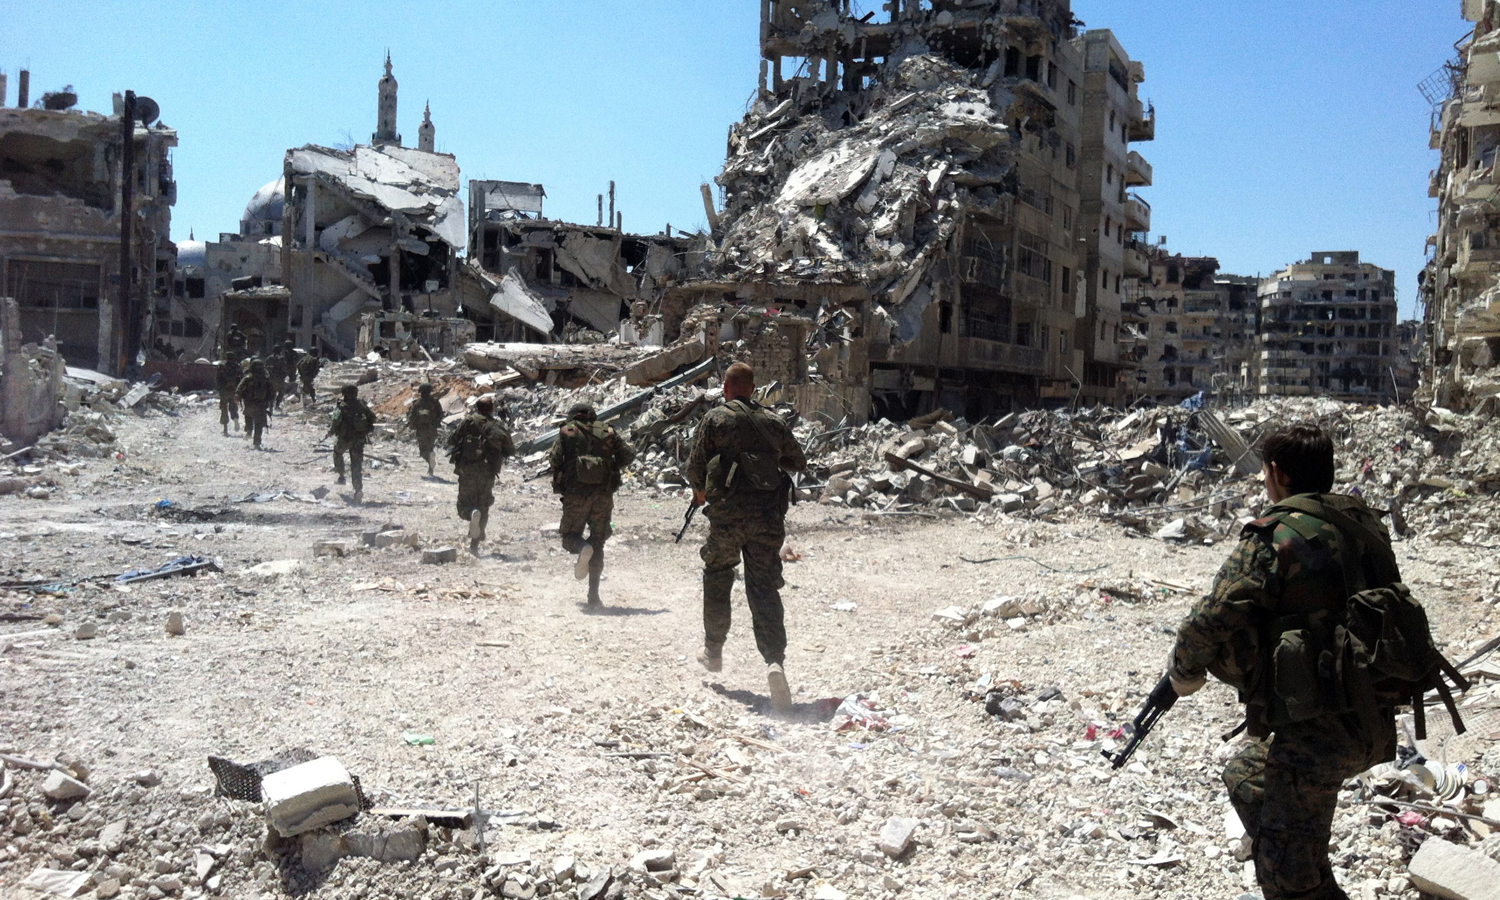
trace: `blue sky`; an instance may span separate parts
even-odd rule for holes
[[[742,115],[758,78],[756,0],[567,0],[414,4],[378,1],[325,3],[122,2],[55,0],[9,8],[0,27],[0,68],[11,74],[9,102],[14,102],[16,69],[32,68],[32,96],[72,83],[84,108],[109,111],[111,92],[131,88],[160,102],[163,121],[179,130],[174,238],[234,231],[245,203],[258,187],[277,176],[287,147],[367,141],[374,127],[377,78],[389,47],[400,86],[400,131],[414,145],[423,103],[431,101],[439,150],[456,154],[464,176],[542,182],[549,216],[593,223],[597,196],[614,178],[626,230],[696,229],[705,223],[698,186],[719,172],[728,127]],[[1075,14],[1091,28],[1110,27],[1147,70],[1142,92],[1158,109],[1157,141],[1137,147],[1154,166],[1156,183],[1142,193],[1153,205],[1153,225],[1175,251],[1218,256],[1226,272],[1263,275],[1314,250],[1353,249],[1396,273],[1403,310],[1410,312],[1437,201],[1427,198],[1429,107],[1415,86],[1453,54],[1452,44],[1468,31],[1456,0],[1348,0],[1255,2],[1074,0]]]

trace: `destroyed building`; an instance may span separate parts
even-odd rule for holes
[[[1464,408],[1500,393],[1500,331],[1500,209],[1497,204],[1497,152],[1500,148],[1500,3],[1495,0],[1463,0],[1462,16],[1475,24],[1471,34],[1457,44],[1458,55],[1422,84],[1422,90],[1433,106],[1430,147],[1441,151],[1440,163],[1430,176],[1429,195],[1439,200],[1437,232],[1428,239],[1430,258],[1420,278],[1420,294],[1427,331],[1424,379],[1439,405]]]
[[[1211,257],[1189,257],[1142,245],[1138,252],[1146,267],[1145,277],[1127,277],[1122,312],[1122,359],[1132,367],[1125,371],[1124,400],[1133,401],[1143,398],[1173,404],[1201,392],[1225,402],[1242,401],[1250,396],[1253,379],[1251,360],[1256,345],[1257,278],[1218,273],[1219,261]]]
[[[355,352],[364,312],[377,311],[450,318],[459,314],[461,253],[467,243],[458,165],[453,155],[402,146],[395,125],[397,85],[388,56],[379,86],[378,125],[371,144],[339,149],[309,145],[287,151],[284,161],[280,291],[249,285],[259,293],[243,295],[239,315],[258,317],[267,344],[290,338],[299,346],[320,348],[328,355],[345,358]],[[433,144],[430,114],[422,138],[425,147]]]
[[[1358,251],[1313,251],[1307,260],[1295,263],[1263,280],[1258,290],[1261,308],[1257,391],[1262,395],[1319,395],[1352,402],[1387,403],[1394,401],[1396,382],[1397,309],[1394,272],[1360,260]]]
[[[50,335],[69,364],[118,374],[134,363],[146,323],[166,305],[172,282],[175,250],[170,238],[170,215],[177,196],[169,150],[177,145],[177,132],[158,121],[155,102],[116,93],[112,115],[75,110],[76,94],[69,91],[48,93],[42,106],[26,108],[29,74],[23,70],[17,107],[6,107],[0,95],[0,285],[0,292],[19,303],[19,341],[39,345]],[[122,229],[121,212],[128,201],[134,228]],[[131,169],[127,179],[121,173],[128,155]]]
[[[484,340],[522,340],[564,336],[583,327],[604,336],[618,332],[626,343],[662,344],[663,329],[656,309],[665,291],[701,266],[703,255],[699,237],[674,237],[666,231],[657,235],[634,235],[622,231],[623,216],[614,206],[614,186],[611,182],[607,225],[602,195],[598,225],[591,226],[552,220],[544,216],[545,188],[538,184],[491,180],[469,181],[469,235],[472,261],[480,272],[499,287],[488,302],[499,315],[487,334],[483,325],[479,326]]]
[[[846,3],[762,2],[760,89],[745,119],[731,129],[726,165],[719,178],[723,209],[708,208],[715,245],[712,275],[669,291],[662,309],[671,335],[697,304],[750,312],[766,321],[798,319],[809,336],[806,382],[789,386],[800,407],[835,418],[906,417],[940,406],[972,415],[1070,398],[1086,379],[1112,395],[1118,361],[1118,302],[1109,321],[1090,312],[1090,260],[1088,234],[1103,227],[1105,196],[1117,198],[1131,164],[1121,139],[1145,135],[1134,87],[1142,74],[1105,31],[1078,36],[1068,2],[891,3],[863,16]],[[1118,248],[1116,229],[1135,228],[1111,204],[1109,242]],[[1084,189],[1096,192],[1097,227],[1082,208]],[[1091,115],[1089,83],[1105,109]],[[1148,168],[1139,159],[1134,179],[1140,185]],[[1082,171],[1092,163],[1102,169],[1093,181]]]

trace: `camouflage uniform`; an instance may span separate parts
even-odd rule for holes
[[[313,353],[309,352],[298,359],[296,366],[296,371],[301,383],[301,392],[310,404],[314,399],[314,381],[322,366],[322,360]]]
[[[235,392],[238,399],[244,408],[246,435],[252,438],[254,448],[261,449],[262,430],[266,427],[268,410],[275,397],[274,386],[263,363],[257,360],[252,363],[250,371],[239,383]]]
[[[272,394],[268,407],[272,409],[279,408],[280,400],[285,391],[285,383],[288,372],[283,355],[278,350],[269,353],[265,362],[266,374],[272,390]]]
[[[604,562],[604,544],[612,534],[613,495],[621,486],[623,469],[636,459],[636,450],[610,426],[596,422],[593,407],[580,404],[570,411],[570,420],[562,426],[549,454],[554,492],[561,495],[562,517],[559,529],[563,547],[570,553],[579,553],[587,545],[593,549],[588,559],[589,592],[588,601],[592,607],[600,604],[599,588]],[[601,460],[601,480],[589,484],[581,480],[578,460],[582,457]],[[583,535],[586,526],[589,533],[587,541]]]
[[[358,397],[354,387],[345,387],[334,412],[330,430],[335,438],[333,453],[334,466],[340,484],[345,480],[344,455],[348,453],[350,465],[349,477],[356,495],[362,494],[362,475],[363,451],[369,435],[373,430],[376,419],[374,412],[367,403]]]
[[[226,347],[215,373],[216,385],[219,398],[220,420],[224,433],[227,434],[230,421],[234,422],[237,429],[239,424],[239,411],[236,399],[236,389],[241,377],[241,356],[235,348]]]
[[[287,339],[278,353],[280,357],[284,378],[276,404],[279,409],[281,401],[287,397],[297,394],[297,366],[300,356],[292,341]]]
[[[1228,763],[1223,776],[1233,804],[1252,841],[1257,878],[1265,899],[1346,897],[1335,883],[1328,855],[1332,819],[1342,782],[1381,761],[1394,759],[1396,744],[1393,710],[1381,710],[1381,725],[1370,734],[1351,713],[1327,714],[1291,723],[1270,687],[1269,651],[1261,646],[1278,640],[1277,618],[1343,609],[1350,592],[1399,580],[1394,564],[1366,554],[1355,567],[1366,584],[1346,587],[1337,549],[1341,535],[1333,526],[1307,513],[1281,511],[1246,525],[1237,547],[1218,573],[1212,593],[1199,602],[1180,626],[1172,659],[1171,676],[1182,682],[1200,681],[1206,671],[1239,689],[1249,735],[1258,738]],[[1389,542],[1383,526],[1360,500],[1335,495],[1309,495],[1357,519]]]
[[[477,551],[478,541],[484,539],[490,508],[494,503],[493,486],[506,458],[514,453],[514,444],[508,431],[495,418],[471,411],[448,436],[449,456],[458,477],[457,512],[460,518],[468,521],[476,510],[480,513],[479,534],[471,537],[471,551]]]
[[[767,664],[783,664],[787,640],[784,625],[784,611],[779,591],[783,584],[780,551],[785,538],[788,480],[777,490],[757,490],[743,482],[725,486],[726,474],[744,452],[772,452],[783,472],[801,471],[808,465],[802,449],[784,420],[750,400],[734,400],[708,412],[698,427],[686,474],[693,488],[706,494],[710,532],[700,554],[703,564],[705,651],[716,657],[726,640],[731,621],[731,598],[735,568],[743,557],[746,595],[758,651]],[[771,448],[748,417],[755,415],[776,445]]]
[[[412,404],[407,413],[407,425],[415,433],[421,458],[428,463],[428,475],[433,474],[435,465],[434,449],[444,416],[442,406],[433,394],[433,385],[423,383],[419,389],[419,395]]]

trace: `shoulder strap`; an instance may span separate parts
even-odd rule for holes
[[[780,449],[778,443],[771,435],[765,424],[761,422],[758,411],[742,400],[730,401],[739,405],[741,411],[739,414],[744,416],[750,423],[771,452],[779,456]]]
[[[1387,539],[1370,528],[1356,518],[1309,495],[1298,495],[1282,501],[1276,506],[1303,512],[1327,522],[1339,531],[1341,538],[1347,538],[1362,555],[1367,554],[1379,556],[1388,570],[1394,571],[1396,567],[1395,555]],[[1356,582],[1348,578],[1354,565],[1353,558],[1341,549],[1340,556],[1346,572],[1346,580],[1351,587]]]

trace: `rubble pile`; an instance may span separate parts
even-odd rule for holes
[[[726,164],[718,180],[726,195],[720,250],[713,264],[729,280],[781,280],[862,287],[887,306],[897,320],[902,341],[912,339],[919,329],[921,313],[932,297],[926,279],[965,216],[980,208],[1000,207],[1012,169],[1011,137],[1003,113],[1010,103],[998,105],[990,89],[999,70],[973,71],[926,53],[893,64],[870,90],[824,103],[800,94],[777,103],[763,95],[731,133]]]

